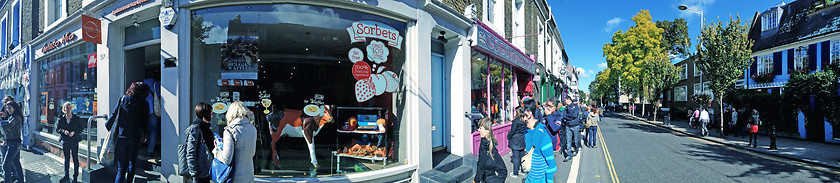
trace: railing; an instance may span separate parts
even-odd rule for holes
[[[91,170],[90,168],[91,154],[90,156],[91,150],[91,134],[90,136],[91,130],[91,125],[92,121],[98,118],[108,119],[107,118],[107,114],[102,114],[104,115],[93,116],[89,118],[87,125],[87,132],[88,130],[87,141],[87,164],[86,168],[89,172]]]

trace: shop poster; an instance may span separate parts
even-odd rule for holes
[[[400,32],[393,28],[383,23],[372,21],[361,21],[353,23],[347,30],[351,38],[351,42],[366,42],[366,40],[372,38],[364,49],[356,48],[349,49],[348,56],[349,60],[354,63],[352,70],[353,77],[357,79],[354,89],[357,102],[364,102],[376,96],[382,95],[386,92],[395,92],[399,85],[399,78],[397,74],[384,66],[390,59],[390,51],[389,47],[399,49],[403,38],[400,36]]]
[[[259,37],[253,36],[235,36],[231,35],[221,47],[221,79],[241,79],[256,80],[258,77],[258,43]]]

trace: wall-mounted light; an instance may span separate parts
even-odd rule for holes
[[[444,34],[445,36],[446,32],[444,31],[440,31],[440,35],[436,38],[440,41],[445,44],[446,43],[449,41],[445,38]]]

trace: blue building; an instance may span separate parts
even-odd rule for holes
[[[782,94],[785,85],[793,73],[800,72],[813,72],[821,70],[830,64],[840,62],[840,9],[837,1],[809,0],[799,0],[788,4],[782,3],[755,14],[749,33],[749,38],[755,41],[752,49],[754,62],[745,72],[745,88],[776,94]],[[840,128],[831,126],[827,123],[806,126],[801,113],[799,119],[799,133],[801,138],[831,142],[840,142],[840,133],[832,133],[836,131],[840,132]]]

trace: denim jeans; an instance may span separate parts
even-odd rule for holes
[[[586,144],[592,147],[595,147],[597,139],[596,138],[597,128],[599,127],[595,126],[592,126],[588,128],[587,133],[587,140],[588,144]]]
[[[156,146],[156,142],[158,138],[160,135],[160,117],[155,116],[154,114],[150,114],[148,126],[149,131],[149,135],[147,143],[147,152],[151,154],[155,151]]]
[[[19,149],[22,143],[18,142],[10,142],[6,141],[6,151],[3,158],[3,162],[4,178],[5,182],[14,182],[15,179],[18,182],[24,182],[23,173],[22,167],[20,161],[20,151]]]
[[[127,138],[118,138],[115,151],[115,158],[117,166],[117,173],[115,183],[129,183],[133,182],[135,173],[134,170],[136,163],[139,149],[141,145],[139,139]]]
[[[515,175],[519,175],[519,173],[521,169],[522,159],[521,161],[523,155],[525,154],[524,149],[520,150],[513,150],[512,148],[511,153],[512,151],[511,159],[512,167],[513,165],[511,172]]]
[[[71,174],[69,170],[70,166],[70,165],[71,158],[74,164],[74,168],[73,175],[72,179],[75,180],[78,178],[79,166],[80,166],[78,157],[79,153],[78,151],[79,147],[78,143],[76,142],[66,142],[66,140],[63,144],[64,162],[64,172],[65,170],[64,177],[72,178],[68,176]]]
[[[580,145],[580,140],[581,136],[580,131],[580,125],[577,125],[573,126],[566,126],[566,132],[565,130],[566,140],[566,151],[565,149],[566,154],[571,155],[576,152],[577,152],[577,147],[581,146]]]

